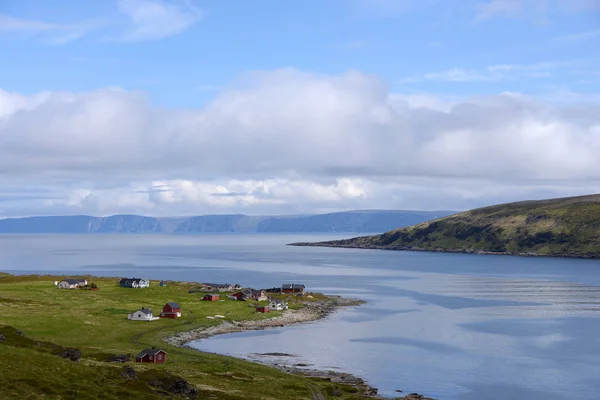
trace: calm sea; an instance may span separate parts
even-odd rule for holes
[[[317,368],[337,369],[361,376],[387,396],[398,390],[423,393],[441,399],[598,399],[600,389],[600,261],[489,256],[296,247],[283,246],[287,242],[335,239],[351,235],[233,235],[170,236],[150,235],[0,235],[0,270],[16,273],[87,273],[106,276],[143,276],[155,279],[227,282],[256,287],[269,287],[286,282],[302,282],[311,290],[363,298],[369,304],[340,311],[323,321],[300,326],[226,335],[194,343],[199,349],[250,358],[254,353],[283,352],[297,355],[287,362],[309,364]]]

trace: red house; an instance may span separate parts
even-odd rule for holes
[[[259,306],[257,307],[256,308],[256,312],[266,313],[270,312],[269,307],[267,306]]]
[[[166,362],[166,352],[162,350],[154,348],[149,349],[145,349],[135,356],[135,362],[144,363],[161,363],[161,364]]]
[[[230,297],[232,298],[236,298],[238,300],[246,300],[247,295],[246,294],[244,291],[234,292]]]
[[[163,307],[163,311],[158,315],[162,318],[171,318],[175,319],[176,318],[181,317],[181,309],[180,305],[176,302],[169,302]]]
[[[204,301],[218,301],[219,299],[219,295],[215,294],[207,294],[201,299]]]

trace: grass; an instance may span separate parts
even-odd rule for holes
[[[221,322],[205,318],[219,313],[230,321],[268,318],[280,314],[276,311],[269,314],[257,313],[244,302],[228,300],[213,302],[200,301],[202,293],[187,293],[191,286],[187,283],[167,282],[167,287],[159,287],[156,280],[148,289],[130,289],[118,287],[117,279],[87,277],[101,288],[97,291],[59,289],[52,283],[63,278],[52,276],[17,276],[0,273],[0,332],[6,339],[0,342],[0,385],[3,399],[55,399],[70,398],[115,399],[123,398],[140,399],[164,398],[166,392],[152,383],[181,377],[198,389],[201,399],[312,399],[311,387],[316,387],[325,395],[337,388],[342,394],[341,398],[362,398],[352,388],[322,380],[287,374],[269,367],[228,357],[170,346],[161,339],[176,332],[214,325]],[[111,354],[134,354],[152,345],[167,351],[167,363],[163,365],[103,362]],[[167,301],[178,301],[182,308],[182,318],[151,321],[129,321],[126,314],[143,306],[151,309],[157,316]],[[78,363],[56,356],[63,348],[75,348],[81,351],[82,357]],[[121,373],[124,365],[134,366],[139,379],[125,379]],[[288,297],[293,307],[300,307],[299,300],[293,296]],[[155,373],[167,374],[159,379]],[[25,336],[18,335],[16,329],[21,330]]]

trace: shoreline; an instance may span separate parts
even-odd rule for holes
[[[163,338],[164,341],[173,346],[190,348],[196,351],[202,351],[188,345],[191,341],[204,340],[217,335],[290,326],[317,321],[324,319],[342,307],[358,306],[367,302],[359,299],[346,298],[339,296],[328,296],[328,300],[303,303],[304,307],[297,310],[284,310],[280,316],[259,320],[235,321],[224,321],[219,325],[182,332]],[[310,368],[300,368],[299,366],[283,364],[273,361],[239,357],[235,357],[246,361],[268,366],[287,373],[328,380],[335,383],[353,386],[362,392],[366,397],[375,398],[382,398],[377,395],[378,389],[367,384],[363,379],[347,373],[328,370],[322,370]],[[293,355],[281,353],[255,354],[258,356],[293,357]]]
[[[296,310],[284,310],[280,316],[260,320],[238,321],[223,321],[218,325],[181,332],[162,338],[168,344],[179,347],[184,347],[203,352],[188,345],[191,341],[204,340],[217,335],[290,326],[305,323],[317,321],[324,319],[342,307],[359,306],[367,301],[353,298],[346,298],[339,296],[328,296],[328,300],[323,301],[305,302],[303,308]],[[361,378],[351,374],[339,371],[312,368],[308,365],[293,365],[279,362],[274,360],[240,357],[225,355],[247,361],[271,367],[286,373],[301,375],[307,377],[327,380],[332,382],[351,386],[357,389],[364,398],[380,399],[415,400],[435,400],[416,393],[405,395],[401,397],[382,397],[378,395],[378,389],[369,385]],[[290,354],[282,353],[267,353],[263,354],[254,354],[255,357],[276,357],[282,359],[295,356]],[[219,353],[212,354],[223,355]]]
[[[180,332],[163,338],[164,341],[171,345],[181,347],[185,346],[192,341],[206,339],[216,335],[278,327],[282,327],[324,319],[341,307],[358,306],[367,302],[359,299],[344,298],[340,296],[328,296],[328,300],[322,301],[305,302],[303,308],[296,310],[289,309],[282,312],[282,314],[276,317],[259,320],[223,321],[219,325],[199,328],[188,331]]]
[[[455,254],[489,255],[502,256],[548,258],[583,259],[596,260],[600,260],[600,255],[592,254],[543,254],[532,252],[496,252],[483,250],[467,249],[440,249],[438,248],[430,249],[408,246],[397,246],[393,247],[373,245],[334,244],[326,242],[299,242],[295,243],[289,243],[285,246],[304,247],[316,247],[341,248],[371,250],[398,251],[406,251]]]

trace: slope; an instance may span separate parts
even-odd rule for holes
[[[369,236],[337,241],[314,243],[296,243],[292,245],[363,248],[397,250],[413,250],[457,252],[574,257],[593,258],[600,258],[600,195],[583,196],[535,201],[525,201],[480,208],[408,227],[387,232],[381,235]]]

